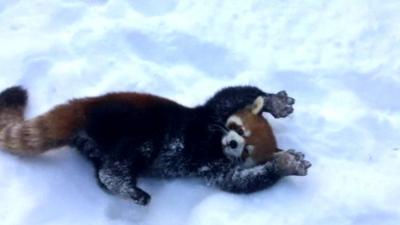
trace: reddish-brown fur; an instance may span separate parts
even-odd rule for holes
[[[231,116],[232,120],[228,120],[227,125],[228,129],[232,129],[242,134],[240,134],[244,140],[245,148],[242,153],[242,157],[247,163],[254,164],[261,164],[267,161],[272,159],[273,155],[278,151],[277,146],[276,140],[272,129],[268,122],[262,115],[262,109],[265,103],[263,98],[257,98],[252,105],[249,105]],[[237,119],[233,119],[236,117]]]
[[[266,119],[260,115],[256,115],[248,110],[244,110],[237,113],[236,115],[242,119],[244,128],[249,131],[250,131],[250,135],[248,137],[244,137],[246,144],[254,146],[254,150],[250,153],[245,150],[243,157],[245,158],[249,156],[258,164],[264,163],[272,158],[273,154],[277,152],[277,145],[275,137],[273,133],[272,129]]]
[[[101,104],[109,102],[120,101],[137,106],[150,106],[153,104],[176,104],[175,102],[159,97],[147,94],[131,93],[112,93],[97,97],[77,99],[71,101],[65,104],[57,106],[51,110],[44,114],[29,120],[23,120],[23,114],[24,108],[17,109],[3,109],[0,113],[1,115],[0,126],[0,145],[11,152],[21,154],[38,154],[54,148],[63,146],[76,131],[83,127],[86,121],[86,113],[89,108],[97,104]]]
[[[3,108],[0,112],[0,146],[14,153],[21,154],[38,154],[54,148],[64,146],[72,136],[74,134],[85,125],[87,110],[98,104],[105,104],[117,101],[129,104],[133,104],[138,107],[148,107],[152,105],[165,104],[178,104],[170,100],[149,94],[127,93],[112,93],[97,97],[84,98],[72,100],[65,104],[59,105],[55,107],[46,113],[29,120],[24,120],[23,113],[26,106],[15,108]],[[258,114],[253,113],[251,107],[247,107],[235,114],[242,119],[245,128],[252,134],[245,138],[246,144],[254,146],[254,150],[251,153],[244,151],[243,156],[245,158],[249,156],[258,164],[269,160],[276,151],[276,142],[271,128],[265,118]]]

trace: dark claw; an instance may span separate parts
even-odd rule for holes
[[[305,155],[303,153],[299,152],[295,154],[295,159],[299,161],[304,159]]]
[[[303,160],[299,163],[297,170],[296,168],[296,171],[297,173],[293,175],[303,176],[307,175],[308,169],[309,168],[311,167],[311,163],[309,161]]]
[[[151,198],[152,197],[148,194],[144,192],[139,196],[133,196],[132,199],[135,203],[141,205],[145,206],[146,205],[150,202]]]
[[[309,161],[304,160],[303,163],[306,169],[310,168],[312,165]]]
[[[290,106],[291,105],[295,104],[295,99],[290,97],[287,98],[287,102]]]
[[[283,90],[284,91],[279,91],[277,94],[278,97],[287,97],[287,92]]]
[[[294,110],[291,106],[287,106],[286,110],[285,114],[286,112],[286,115],[291,114]]]
[[[294,155],[296,154],[296,151],[293,149],[289,149],[285,152],[287,152]]]
[[[295,156],[295,160],[299,161],[303,160],[305,156],[304,153],[295,151],[296,150],[290,149],[288,150],[287,151],[287,152]]]

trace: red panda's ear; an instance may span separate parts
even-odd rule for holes
[[[261,96],[260,96],[256,98],[251,107],[251,112],[256,115],[260,114],[262,111],[263,106],[264,108],[264,98]]]

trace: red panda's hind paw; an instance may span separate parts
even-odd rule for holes
[[[148,205],[151,199],[151,196],[147,193],[146,192],[141,190],[142,189],[137,188],[134,194],[135,195],[131,195],[131,198],[136,204],[146,206],[144,205]]]

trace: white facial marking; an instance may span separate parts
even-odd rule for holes
[[[253,167],[257,164],[253,159],[251,156],[255,148],[253,145],[247,145],[246,148],[247,152],[248,150],[249,155],[245,160],[242,165],[246,168]]]
[[[245,143],[245,142],[244,138],[239,135],[235,132],[233,131],[229,131],[222,139],[223,150],[225,154],[229,157],[233,157],[237,158],[241,157],[242,154],[244,149]],[[233,149],[230,145],[231,141],[235,141],[237,145]]]
[[[255,148],[253,145],[250,145],[246,146],[246,148],[247,152],[248,151],[250,155],[252,154]]]
[[[229,117],[226,124],[227,126],[233,123],[239,126],[243,126],[243,122],[241,118],[235,115],[234,115],[230,117]]]
[[[244,135],[246,137],[250,137],[251,135],[251,131],[249,130],[245,130]]]

